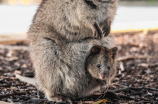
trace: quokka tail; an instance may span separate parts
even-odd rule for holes
[[[18,74],[15,74],[16,78],[18,78],[20,81],[25,82],[29,84],[31,84],[35,86],[36,86],[36,79],[34,78],[25,77]]]

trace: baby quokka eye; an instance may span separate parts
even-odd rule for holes
[[[111,69],[109,65],[107,68],[109,71]]]
[[[101,68],[101,65],[99,64],[96,65],[98,66],[96,67]]]

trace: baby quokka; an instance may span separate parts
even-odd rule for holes
[[[116,73],[116,59],[117,51],[117,47],[114,47],[110,49],[106,48],[108,47],[98,46],[94,46],[91,51],[90,55],[87,58],[87,62],[86,60],[87,65],[86,68],[92,77],[102,81],[102,85],[100,84],[99,83],[100,89],[101,92],[105,90],[108,85],[111,84],[112,79],[115,77]]]

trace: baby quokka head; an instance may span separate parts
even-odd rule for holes
[[[115,57],[116,59],[117,51],[117,47],[116,47],[109,49],[105,47],[101,46],[93,46],[91,50],[90,56],[89,54],[87,61],[88,59],[87,64],[88,64],[87,69],[91,76],[98,79],[103,80],[107,80],[111,79],[115,76],[116,72]]]

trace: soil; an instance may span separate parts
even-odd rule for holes
[[[114,34],[114,37],[118,46],[119,51],[118,54],[118,62],[117,69],[118,71],[116,76],[109,88],[108,92],[104,94],[95,95],[85,98],[73,98],[73,103],[84,104],[92,103],[97,100],[105,98],[107,100],[106,104],[158,104],[158,61],[157,63],[158,57],[158,31],[147,31],[149,32],[126,33],[120,33]],[[18,48],[19,49],[5,48],[0,48],[0,100],[7,102],[13,102],[17,104],[54,104],[54,102],[49,102],[45,97],[43,93],[37,90],[35,86],[22,82],[15,78],[14,72],[15,72],[27,77],[34,77],[34,71],[32,67],[32,64],[29,58],[29,52],[26,50]],[[12,47],[16,46],[23,47],[28,47],[28,44],[19,43],[15,45],[11,45]],[[64,104],[67,102],[62,102]]]

